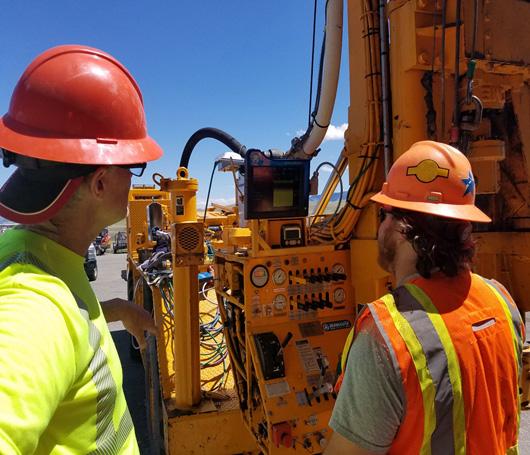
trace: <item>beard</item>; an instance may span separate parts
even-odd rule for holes
[[[393,236],[389,235],[388,229],[385,235],[378,237],[378,264],[386,271],[393,274],[394,272],[394,266],[396,254],[396,248],[395,243],[393,240]]]

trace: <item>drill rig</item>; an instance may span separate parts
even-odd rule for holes
[[[248,149],[227,134],[212,127],[197,131],[186,144],[175,179],[156,174],[153,185],[131,189],[127,222],[129,298],[152,312],[163,333],[157,344],[151,337],[143,354],[149,389],[148,410],[156,453],[185,454],[256,454],[321,453],[331,433],[328,423],[336,396],[333,390],[345,341],[355,319],[358,306],[384,295],[394,282],[377,264],[377,208],[368,199],[380,189],[392,162],[417,141],[430,139],[448,143],[460,149],[471,161],[476,182],[477,204],[494,222],[475,226],[478,251],[475,272],[501,281],[513,295],[522,313],[530,310],[530,184],[530,87],[530,42],[525,23],[530,19],[530,3],[523,0],[348,0],[346,14],[341,0],[329,0],[326,5],[325,49],[315,111],[306,133],[293,141],[288,152]],[[350,97],[349,126],[334,169],[313,212],[309,215],[308,196],[314,187],[309,164],[325,134],[333,109],[340,63],[343,17],[348,19]],[[234,173],[237,206],[207,208],[203,214],[197,213],[196,194],[199,183],[186,170],[195,145],[204,138],[219,140],[232,151],[216,159],[219,169]],[[350,184],[343,204],[330,209],[330,201],[347,168]],[[526,356],[521,402],[528,405],[530,373]]]

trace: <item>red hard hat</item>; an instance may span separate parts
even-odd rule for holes
[[[0,120],[0,147],[18,154],[40,159],[69,163],[107,165],[132,164],[154,160],[162,156],[163,152],[153,139],[148,136],[141,92],[135,81],[123,65],[106,53],[89,47],[74,45],[54,47],[39,55],[28,67],[19,80],[12,95],[9,110]]]
[[[443,217],[476,222],[491,222],[490,218],[474,205],[475,201],[475,183],[469,161],[460,151],[446,144],[432,141],[422,141],[416,143],[397,159],[390,170],[381,192],[372,197],[373,201],[398,208],[430,214]]]

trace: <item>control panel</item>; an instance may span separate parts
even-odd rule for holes
[[[328,424],[336,398],[333,390],[344,345],[355,319],[355,297],[350,281],[348,251],[315,251],[309,248],[301,248],[280,250],[283,254],[267,257],[242,257],[221,253],[216,256],[216,287],[225,298],[226,316],[225,326],[228,330],[239,363],[240,385],[244,383],[242,407],[249,429],[261,444],[268,447],[268,454],[283,454],[304,448],[315,454],[320,454],[331,433]]]

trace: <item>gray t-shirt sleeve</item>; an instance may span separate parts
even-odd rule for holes
[[[345,369],[344,379],[329,424],[332,429],[356,445],[366,450],[376,453],[386,453],[392,444],[403,418],[404,408],[404,387],[393,365],[388,347],[374,321],[372,317],[367,317],[361,324],[349,354]]]

